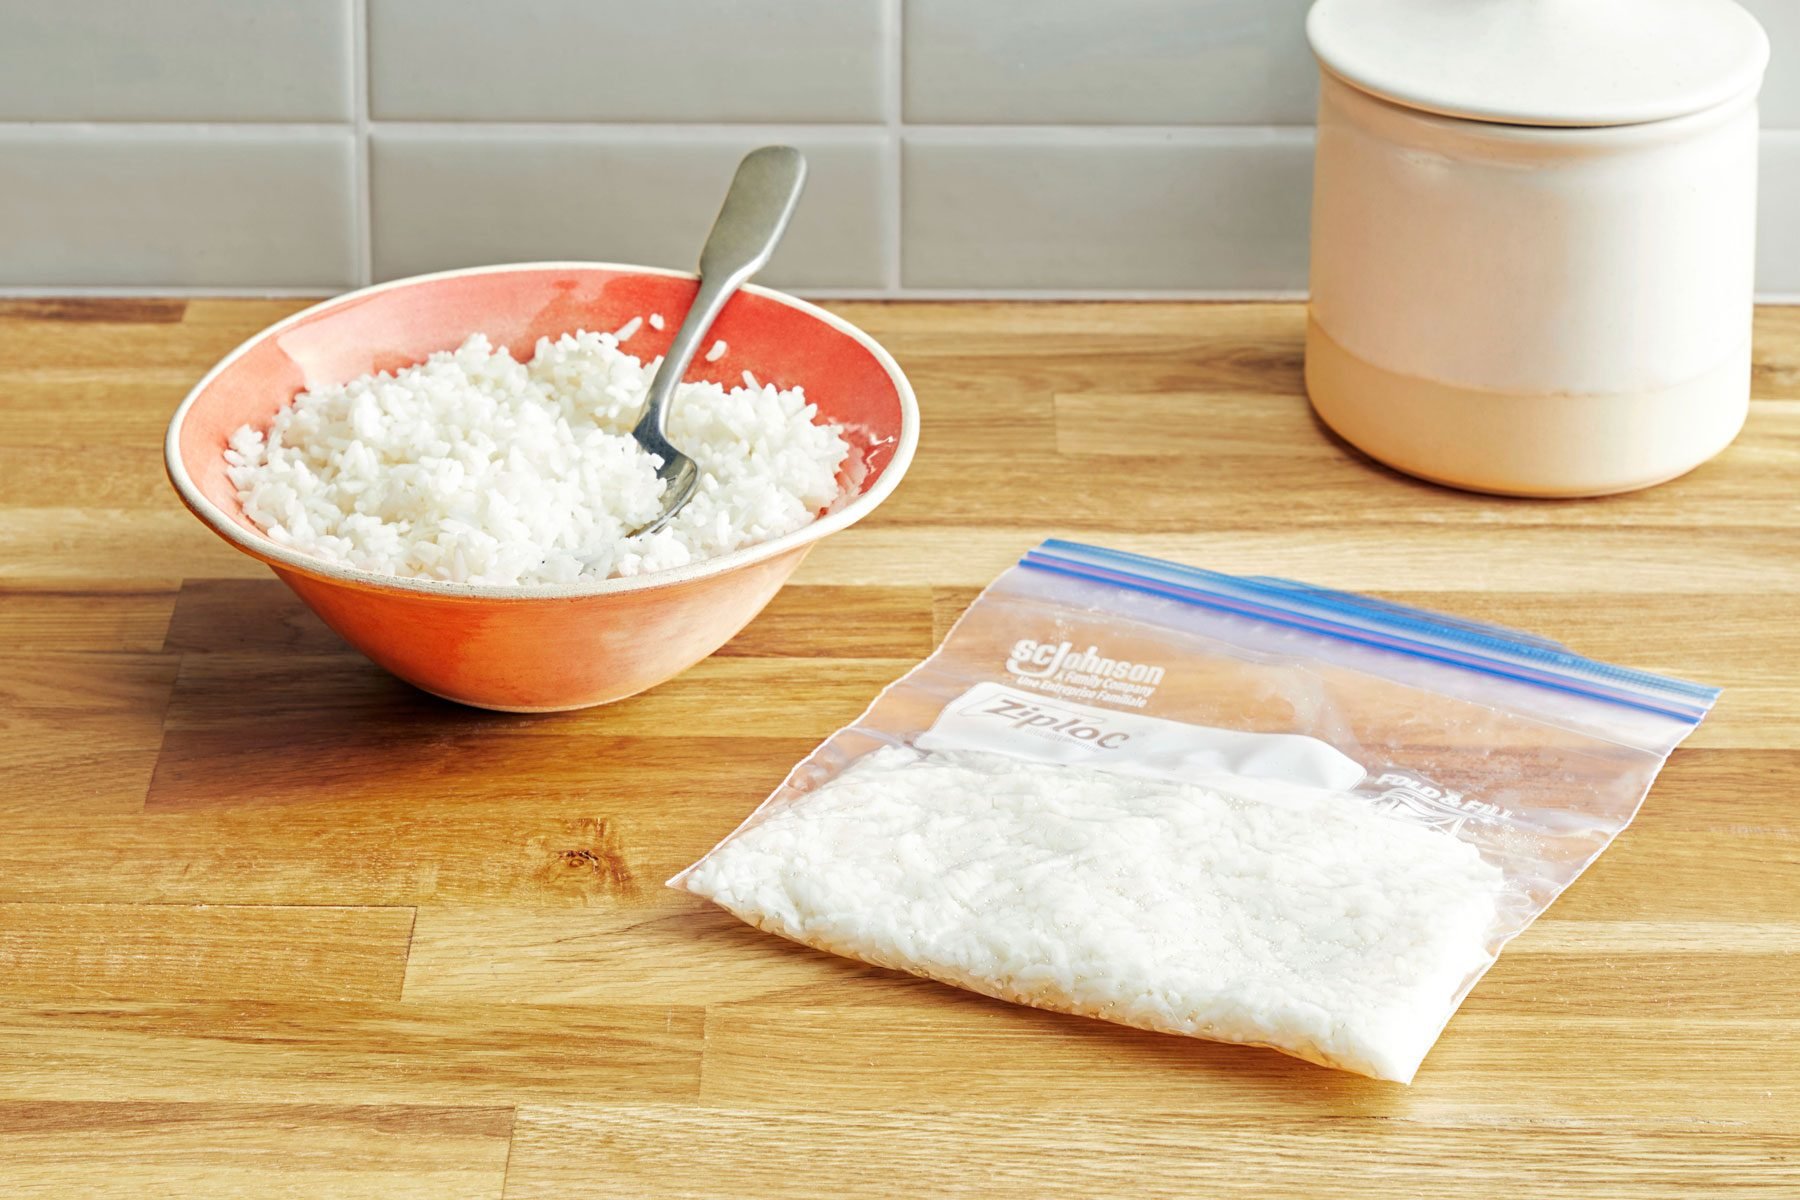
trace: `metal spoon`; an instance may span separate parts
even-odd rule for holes
[[[700,256],[700,287],[649,387],[643,415],[631,434],[645,450],[662,460],[655,474],[666,482],[663,512],[631,535],[654,533],[666,526],[693,495],[700,477],[695,461],[670,444],[666,436],[666,409],[699,347],[724,305],[744,282],[767,263],[789,223],[806,179],[806,163],[799,150],[786,146],[768,146],[754,150],[741,161]]]

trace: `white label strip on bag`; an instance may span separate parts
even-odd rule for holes
[[[974,686],[944,708],[930,729],[915,741],[918,748],[931,751],[958,750],[991,752],[1043,763],[1087,767],[1136,776],[1191,783],[1208,776],[1228,775],[1277,780],[1299,785],[1345,791],[1364,781],[1364,767],[1325,742],[1305,735],[1247,732],[1203,726],[1050,699],[988,681]]]

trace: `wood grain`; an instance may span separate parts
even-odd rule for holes
[[[529,1097],[635,1102],[693,1099],[699,1091],[704,1013],[699,1007],[656,1006],[450,1005],[386,1002],[192,1000],[181,1002],[30,1002],[0,1006],[0,1094],[13,1100],[96,1101],[130,1097],[161,1101],[505,1105]]]
[[[934,984],[805,949],[761,935],[713,909],[694,909],[677,896],[649,903],[582,910],[428,907],[414,932],[404,994],[410,1000],[580,1004],[637,1004],[679,993],[687,1002],[712,1005],[752,1003],[777,1009],[788,1003],[902,1007]],[[1791,924],[1780,920],[1644,921],[1546,918],[1514,942],[1464,1006],[1463,1012],[1640,1019],[1648,1012],[1703,1017],[1787,1018],[1800,987],[1800,953],[1795,952]],[[1764,986],[1754,995],[1745,995],[1737,969],[1753,970]],[[484,953],[507,963],[505,971],[491,970]]]
[[[1322,431],[1303,402],[1298,307],[1183,304],[837,304],[893,350],[918,388],[925,426],[913,475],[870,521],[820,545],[768,611],[714,658],[645,696],[587,713],[524,717],[466,711],[408,690],[351,652],[258,564],[228,548],[180,509],[162,478],[158,448],[169,411],[217,358],[298,301],[0,301],[0,1194],[7,1197],[1116,1196],[1665,1198],[1800,1195],[1800,338],[1800,309],[1759,312],[1753,408],[1744,436],[1714,464],[1645,494],[1547,504],[1463,495],[1395,476]],[[1412,1089],[1389,1087],[1249,1048],[1208,1045],[1012,1007],[785,944],[662,886],[725,833],[812,747],[932,648],[980,589],[1040,536],[1068,535],[1229,571],[1285,575],[1544,633],[1586,653],[1722,685],[1726,696],[1696,737],[1673,756],[1635,824],[1498,963],[1453,1020]]]
[[[750,1195],[788,1198],[926,1196],[1186,1197],[1265,1194],[1379,1200],[1403,1196],[1580,1196],[1587,1200],[1791,1195],[1800,1184],[1795,1137],[1743,1130],[1567,1121],[1502,1125],[1382,1120],[1366,1123],[1274,1113],[1246,1121],[1201,1114],[1145,1114],[1094,1099],[1058,1113],[812,1111],[780,1114],[724,1108],[527,1106],[520,1110],[505,1194],[508,1200],[665,1195],[726,1200]],[[1378,1127],[1377,1145],[1358,1133]]]
[[[187,301],[173,298],[70,298],[44,297],[0,300],[0,321],[70,321],[107,324],[173,323],[182,320],[187,308]]]
[[[1469,1009],[1458,1014],[1431,1053],[1431,1067],[1409,1088],[1377,1092],[1336,1076],[1297,1077],[1263,1050],[1166,1037],[969,996],[897,1007],[807,1007],[757,1002],[714,1006],[709,1013],[702,1099],[715,1104],[811,1110],[818,1104],[815,1071],[832,1077],[831,1102],[835,1109],[951,1106],[973,1110],[1069,1109],[1101,1096],[1127,1111],[1207,1112],[1255,1119],[1278,1107],[1350,1114],[1528,1120],[1550,1111],[1562,1116],[1693,1118],[1697,1095],[1705,1095],[1705,1119],[1800,1133],[1800,1048],[1791,1040],[1792,1018],[1705,1017],[1647,1003],[1638,1015],[1591,1017],[1554,1012],[1551,1005],[1523,1015]],[[797,1073],[792,1064],[803,1059],[813,1070]]]
[[[1264,497],[1257,520],[1272,528],[1248,528],[1227,517],[1162,534],[1139,532],[1132,483],[1124,482],[1099,510],[1071,508],[1049,487],[1031,494],[1044,515],[1007,528],[963,528],[947,523],[889,524],[878,520],[854,537],[821,542],[796,574],[796,582],[867,586],[932,585],[983,586],[1045,534],[1104,540],[1108,546],[1240,574],[1306,575],[1310,583],[1362,592],[1555,592],[1623,604],[1645,595],[1705,595],[1728,589],[1771,597],[1772,612],[1784,615],[1800,604],[1800,564],[1795,564],[1793,524],[1719,522],[1700,542],[1693,527],[1617,525],[1596,529],[1488,521],[1410,525],[1364,521],[1352,502],[1339,507],[1338,521],[1300,530],[1274,520],[1290,497],[1280,493]]]
[[[414,935],[403,995],[409,1001],[590,1004],[638,1004],[679,996],[686,1003],[707,1005],[755,1000],[776,1004],[817,1002],[822,996],[846,1005],[893,1003],[933,984],[806,949],[755,931],[713,907],[697,908],[680,894],[659,890],[641,903],[571,910],[433,906],[424,911]],[[487,956],[493,953],[506,963],[504,971],[491,970]]]
[[[0,590],[0,645],[12,651],[150,652],[162,650],[177,596],[173,590],[136,591]]]
[[[501,1194],[515,1115],[510,1107],[362,1106],[108,1102],[68,1103],[0,1103],[0,1190],[11,1200],[67,1200],[139,1200],[144,1197],[253,1196],[276,1200],[313,1200],[318,1197],[377,1200],[491,1200]]]
[[[414,913],[404,908],[335,908],[304,906],[228,906],[36,904],[0,904],[0,998],[37,1000],[108,999],[398,999],[405,969]]]
[[[78,814],[135,812],[141,809],[146,788],[155,768],[163,736],[162,722],[179,664],[174,659],[158,654],[49,651],[23,654],[0,653],[0,775],[10,785],[0,790],[0,817],[48,812],[68,818]],[[108,636],[103,622],[97,636]]]

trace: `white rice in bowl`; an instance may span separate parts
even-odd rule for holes
[[[266,431],[243,425],[229,439],[228,471],[248,518],[274,541],[321,559],[394,576],[496,585],[552,584],[668,570],[777,538],[806,525],[839,497],[838,474],[851,450],[839,426],[820,422],[801,389],[683,382],[668,411],[668,439],[695,460],[701,472],[698,491],[667,528],[649,536],[628,536],[661,512],[664,483],[655,476],[656,461],[629,436],[659,360],[646,364],[623,350],[614,334],[579,332],[539,343],[525,364],[478,334],[416,366],[307,390],[276,414]]]

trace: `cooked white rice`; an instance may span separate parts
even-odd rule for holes
[[[753,924],[811,946],[1015,1001],[1165,1032],[1270,1046],[1307,1059],[1390,1080],[1409,1081],[1473,975],[1486,967],[1503,876],[1468,842],[1376,811],[1365,798],[1268,780],[1221,777],[1182,784],[975,752],[930,753],[885,746],[813,791],[770,806],[674,882]]]
[[[809,523],[838,497],[838,472],[850,449],[838,426],[821,422],[800,388],[683,382],[668,412],[669,441],[695,459],[701,473],[698,491],[670,525],[652,536],[627,536],[660,513],[665,484],[654,475],[657,462],[630,437],[654,369],[618,346],[642,325],[635,317],[616,334],[582,332],[539,341],[527,365],[479,335],[416,366],[303,392],[262,431],[245,425],[229,438],[228,473],[249,518],[271,538],[305,554],[389,575],[484,584],[549,584],[667,570],[779,537]]]

